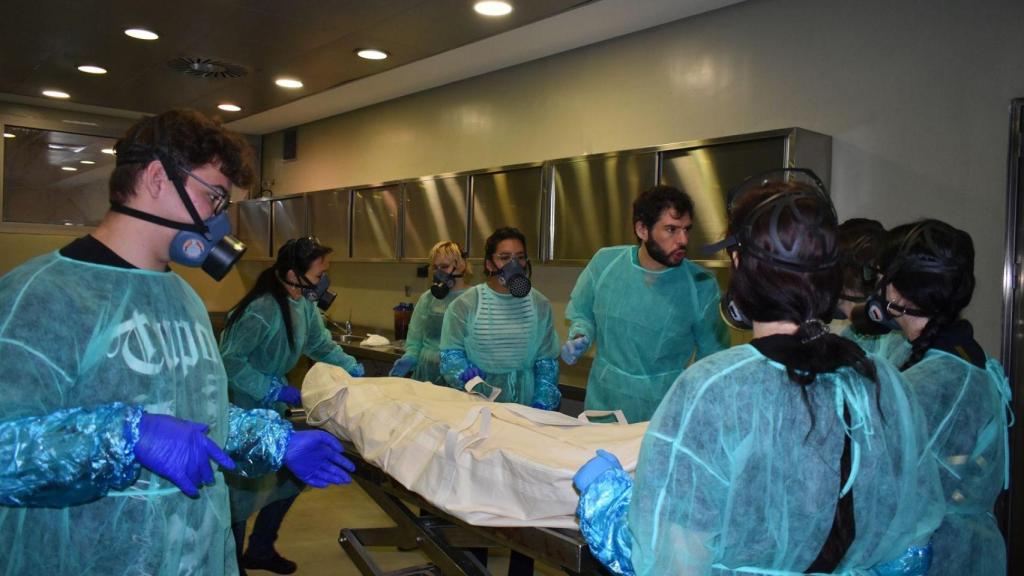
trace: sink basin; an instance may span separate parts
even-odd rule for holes
[[[364,340],[366,337],[365,335],[351,334],[342,334],[337,337],[337,341],[343,343],[358,343]]]

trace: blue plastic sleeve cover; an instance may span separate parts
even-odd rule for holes
[[[143,411],[140,406],[113,403],[89,409],[77,408],[60,410],[43,416],[19,418],[0,422],[0,460],[3,464],[0,474],[0,506],[65,507],[93,501],[113,490],[122,490],[136,481],[140,468],[134,457],[134,447],[138,437],[138,423]]]
[[[463,389],[463,384],[460,379],[460,375],[470,366],[465,350],[457,349],[440,350],[440,364],[441,372],[447,385],[457,389]]]
[[[558,388],[559,367],[557,359],[543,358],[537,360],[534,365],[535,389],[533,404],[536,407],[547,410],[556,410],[561,402],[561,394]]]
[[[580,530],[594,557],[615,574],[626,575],[634,574],[632,559],[632,537],[627,524],[627,515],[632,497],[633,481],[626,472],[619,468],[611,468],[597,477],[581,495],[577,511],[579,519]]]
[[[244,410],[230,404],[228,418],[228,436],[224,451],[238,464],[235,473],[244,477],[258,477],[277,470],[281,467],[292,431],[292,425],[273,411],[264,409]]]
[[[932,559],[932,546],[929,542],[925,547],[916,546],[908,548],[900,558],[886,563],[874,566],[870,572],[873,576],[923,576],[927,574],[930,568]]]
[[[273,375],[268,375],[269,382],[267,394],[260,400],[260,406],[269,409],[274,409],[274,404],[278,402],[277,398],[280,390],[284,388],[285,384],[280,377]]]

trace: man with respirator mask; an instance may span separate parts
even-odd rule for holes
[[[489,277],[486,283],[469,288],[450,305],[444,316],[440,344],[441,371],[448,386],[478,394],[493,401],[521,403],[548,410],[558,409],[561,397],[558,388],[558,346],[549,300],[537,290],[532,288],[525,236],[516,228],[499,228],[485,242],[485,267]]]
[[[55,252],[33,259],[0,278],[0,384],[5,400],[0,409],[0,433],[6,440],[0,450],[0,532],[7,535],[0,547],[0,571],[39,574],[233,574],[236,570],[223,469],[251,478],[286,466],[307,483],[323,486],[344,482],[353,465],[343,458],[338,440],[321,431],[293,431],[291,424],[269,411],[240,409],[227,403],[227,381],[205,306],[193,289],[167,266],[172,261],[203,267],[211,276],[222,277],[245,248],[232,239],[224,212],[231,185],[246,186],[252,177],[246,141],[195,111],[172,111],[138,121],[117,144],[117,165],[110,177],[111,210],[94,231]]]
[[[728,347],[728,332],[718,312],[719,288],[713,273],[686,259],[693,214],[693,202],[684,192],[668,186],[656,186],[640,194],[633,204],[634,231],[641,244],[603,248],[597,252],[579,277],[566,310],[569,337],[562,348],[561,357],[568,364],[574,364],[594,340],[598,343],[598,352],[588,378],[585,407],[589,410],[622,410],[629,422],[648,421],[670,386],[692,357],[698,359]]]
[[[430,252],[429,257],[433,280],[430,288],[421,295],[414,309],[405,343],[405,353],[393,366],[389,375],[401,377],[411,373],[411,379],[445,385],[440,369],[440,339],[444,314],[448,307],[466,288],[465,277],[472,271],[460,246],[452,241],[441,241],[434,245]]]

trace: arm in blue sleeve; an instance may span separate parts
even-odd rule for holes
[[[561,402],[561,394],[558,387],[559,365],[556,359],[542,358],[536,361],[534,365],[535,391],[532,406],[546,410],[556,410]]]
[[[548,410],[556,410],[561,402],[561,395],[558,387],[559,369],[558,359],[559,351],[558,337],[553,325],[553,315],[549,301],[545,299],[538,301],[539,328],[542,332],[540,336],[541,343],[537,351],[533,368],[535,381],[535,392],[532,406]]]
[[[577,511],[581,533],[586,541],[593,556],[615,574],[624,575],[635,574],[632,562],[632,537],[627,524],[627,515],[632,497],[633,483],[628,474],[619,468],[612,468],[603,473],[581,494]]]
[[[434,298],[428,292],[421,295],[414,308],[405,342],[405,355],[415,358],[418,361],[423,345],[425,328],[428,322],[430,301]]]
[[[18,418],[0,422],[0,506],[22,506],[64,507],[97,500],[111,490],[122,490],[136,481],[140,468],[134,457],[134,446],[138,439],[138,424],[143,411],[140,406],[113,403],[89,409],[79,408],[64,409],[43,416]]]
[[[578,336],[585,336],[593,343],[596,333],[596,323],[594,315],[594,307],[596,279],[598,275],[596,260],[592,259],[580,275],[570,296],[570,300],[566,308],[565,316],[570,323],[567,335],[570,340]]]
[[[270,334],[270,326],[266,320],[248,308],[240,319],[221,335],[220,351],[231,389],[243,393],[269,407],[276,399],[276,393],[279,387],[275,389],[274,375],[261,372],[250,364],[249,358],[257,346]],[[270,404],[266,403],[270,398]]]
[[[323,319],[315,306],[307,306],[312,316],[308,321],[309,331],[306,346],[304,353],[315,361],[323,362],[340,367],[351,373],[358,363],[354,357],[346,353],[331,337],[330,333],[324,325]]]
[[[695,273],[694,280],[699,310],[695,311],[698,315],[694,323],[694,336],[697,347],[695,359],[699,359],[730,347],[730,334],[720,312],[720,295],[718,283],[713,274],[705,269]]]
[[[465,338],[468,331],[468,317],[471,306],[467,305],[469,293],[459,297],[449,306],[444,315],[439,345],[440,351],[440,368],[446,384],[450,387],[462,390],[465,386],[459,375],[472,366],[465,352]]]
[[[274,411],[261,409],[245,410],[230,404],[228,418],[228,436],[224,451],[238,464],[235,473],[245,477],[256,477],[278,470],[281,466],[292,432],[292,424],[282,418]]]
[[[466,370],[473,366],[469,361],[463,350],[440,350],[440,368],[446,384],[450,387],[462,390],[464,389],[464,382],[460,379],[460,375]]]

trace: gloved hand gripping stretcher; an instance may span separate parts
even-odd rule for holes
[[[309,415],[308,422],[352,443],[362,459],[443,511],[474,526],[577,528],[575,513],[579,497],[572,485],[573,474],[601,448],[616,455],[628,472],[635,468],[646,424],[593,424],[570,416],[514,404],[498,404],[458,390],[402,378],[352,378],[341,368],[319,363],[310,370],[302,386],[303,403]]]

